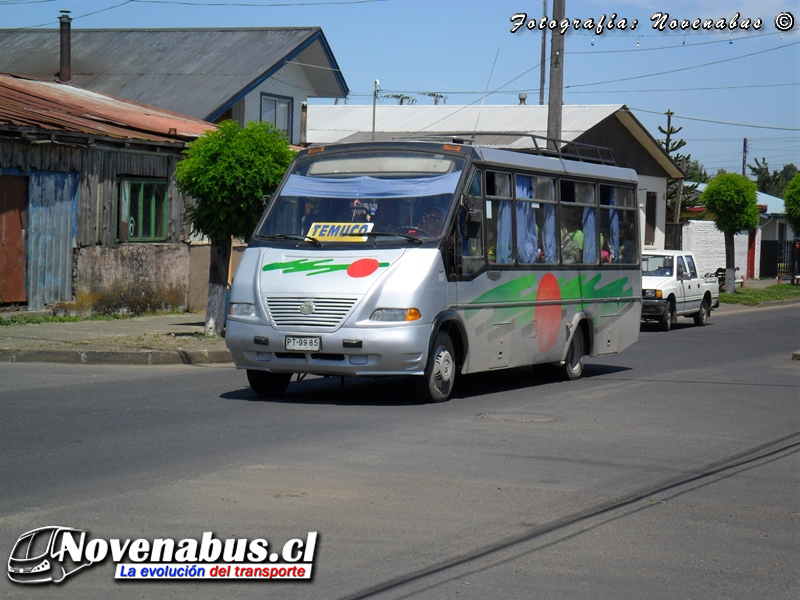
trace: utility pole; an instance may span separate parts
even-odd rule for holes
[[[545,72],[546,56],[546,40],[547,28],[543,28],[542,31],[541,50],[540,73],[539,105],[544,105]],[[547,0],[543,0],[543,6],[542,17],[546,16],[547,12]]]
[[[743,150],[742,171],[742,175],[746,177],[746,171],[747,149],[747,138],[744,138],[743,143]]]
[[[374,80],[373,103],[372,136],[373,143],[375,140],[376,112],[377,97],[380,84],[379,80]]]
[[[547,137],[551,139],[561,139],[562,133],[563,85],[564,41],[564,36],[554,30],[551,33],[550,82],[548,108],[548,122]],[[559,22],[565,18],[565,0],[553,0],[553,19]],[[552,150],[558,150],[557,142],[547,142]]]

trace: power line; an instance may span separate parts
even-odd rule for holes
[[[715,65],[761,54],[787,48],[795,45],[800,44],[800,41],[777,47],[759,51],[743,55],[702,64],[665,71],[604,81],[581,84],[575,84],[571,86],[565,86],[565,89],[577,87],[585,87],[610,83],[633,80],[686,71]]]
[[[636,47],[635,53],[670,49],[685,48],[689,48],[711,44],[730,43],[730,38],[686,44],[685,41],[681,44],[668,46],[644,47]],[[609,50],[568,51],[564,54],[571,55],[598,54],[631,52],[630,48],[625,49]],[[769,36],[779,35],[782,32],[774,32],[770,33],[765,33],[757,35],[749,35],[743,38],[737,38],[737,42],[740,41],[758,39]],[[592,34],[584,34],[593,36]]]
[[[135,0],[126,0],[122,2],[99,10],[98,10],[73,17],[72,20],[74,20],[86,17],[111,10],[129,4]],[[53,25],[53,21],[49,21],[46,23],[24,27],[16,28],[13,28],[17,30],[32,29]]]
[[[773,126],[759,125],[730,122],[686,116],[674,115],[676,119],[679,118],[696,121],[725,125],[745,127],[765,129],[785,131],[800,131],[800,128],[781,127]],[[645,109],[630,107],[633,110],[653,114],[663,115],[663,112],[649,110]]]

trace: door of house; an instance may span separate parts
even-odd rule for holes
[[[26,178],[15,176],[2,176],[0,180],[0,303],[26,302],[25,276],[26,262],[25,244],[26,228]]]

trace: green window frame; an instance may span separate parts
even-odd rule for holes
[[[123,179],[120,188],[119,224],[118,239],[123,241],[134,242],[162,242],[168,239],[167,225],[168,221],[168,207],[167,182],[162,180],[134,179]]]

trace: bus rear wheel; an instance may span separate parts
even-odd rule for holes
[[[264,371],[247,369],[246,373],[251,388],[257,395],[268,398],[272,398],[280,396],[287,388],[291,379],[291,373],[272,373]]]
[[[436,336],[427,364],[424,375],[417,378],[416,384],[418,393],[425,402],[444,402],[448,400],[452,391],[456,374],[456,368],[454,347],[449,335],[441,330]]]
[[[575,332],[570,342],[561,374],[565,380],[576,380],[581,378],[584,367],[584,339],[582,331],[579,327]]]

